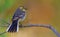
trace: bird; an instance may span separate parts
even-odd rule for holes
[[[8,23],[7,24],[9,24],[9,26],[5,32],[0,33],[0,35],[4,34],[4,33],[7,33],[7,32],[18,32],[19,31],[19,27],[44,27],[44,28],[47,28],[51,30],[57,35],[57,37],[60,37],[60,33],[59,33],[56,30],[52,25],[48,24],[48,25],[45,25],[45,24],[29,24],[27,26],[23,26],[20,22],[20,25],[19,25],[19,22],[24,21],[26,18],[27,17],[27,12],[26,12],[26,9],[24,8],[24,6],[21,6],[16,9],[15,13],[13,14],[13,17],[12,17],[12,23],[10,24]],[[6,22],[5,22],[6,23]]]
[[[9,32],[18,32],[19,31],[19,22],[24,21],[25,17],[26,19],[26,14],[27,14],[26,10],[23,6],[19,6],[21,7],[18,7],[14,14],[12,18],[12,23],[8,28],[6,31]],[[21,27],[23,25],[21,24],[20,24]]]

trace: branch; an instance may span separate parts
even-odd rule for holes
[[[60,37],[60,34],[50,25],[38,24],[30,24],[27,26],[21,26],[24,27],[43,27],[51,29],[58,37]]]

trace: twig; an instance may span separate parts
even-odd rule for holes
[[[51,29],[58,37],[60,37],[60,34],[50,25],[38,24],[30,24],[27,26],[22,26],[25,27],[43,27]]]

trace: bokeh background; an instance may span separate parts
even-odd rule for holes
[[[0,17],[1,21],[0,19],[0,25],[9,25],[4,22],[3,21],[3,20],[9,23],[10,23],[13,15],[15,11],[19,6],[23,6],[27,8],[27,11],[28,15],[26,19],[23,23],[24,24],[30,23],[35,24],[51,24],[60,34],[60,28],[59,30],[60,26],[60,0],[0,0]],[[19,32],[15,33],[8,33],[1,35],[0,36],[1,37],[57,37],[52,31],[46,28],[38,27],[39,28],[35,27],[30,27],[32,28],[20,28]],[[7,28],[8,27],[0,27],[0,32],[4,32]]]

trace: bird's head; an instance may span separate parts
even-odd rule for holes
[[[27,12],[25,11],[28,9],[23,6],[18,7],[23,11]]]

